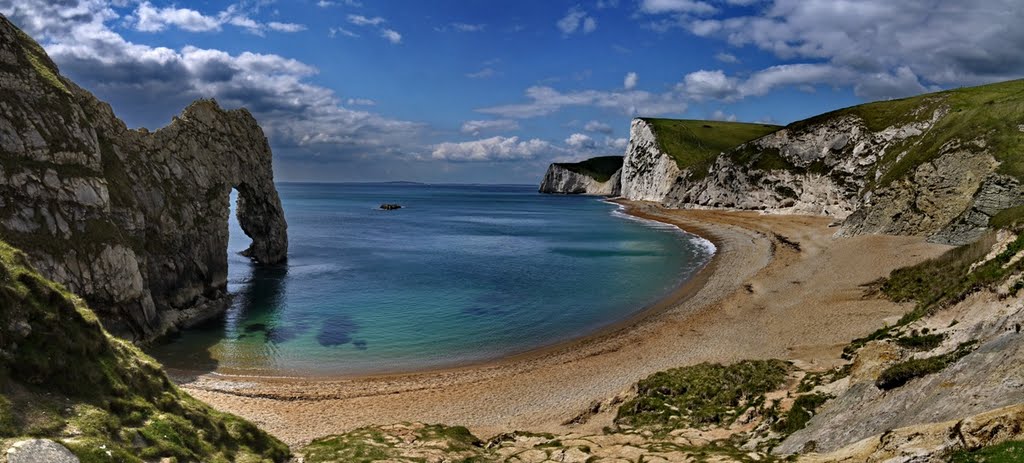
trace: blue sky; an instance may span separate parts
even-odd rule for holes
[[[1024,8],[1018,1],[765,0],[417,1],[382,0],[216,1],[185,2],[117,0],[0,0],[0,11],[42,43],[65,74],[110,103],[127,124],[157,129],[196,97],[215,97],[224,107],[249,107],[264,128],[275,151],[275,169],[278,180],[337,181],[413,180],[430,182],[537,183],[548,163],[624,152],[631,117],[650,116],[785,123],[864,101],[900,97],[938,89],[1018,78],[1024,69]]]

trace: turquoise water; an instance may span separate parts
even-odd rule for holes
[[[627,318],[671,291],[706,263],[712,251],[707,242],[666,225],[634,219],[619,212],[616,205],[588,197],[539,195],[533,186],[445,186],[398,184],[279,184],[289,226],[290,248],[288,266],[257,269],[237,253],[249,244],[234,218],[231,222],[229,290],[237,296],[225,319],[189,331],[150,352],[169,367],[194,370],[216,369],[232,373],[270,375],[351,375],[420,370],[496,359],[584,336]],[[383,202],[401,203],[401,210],[383,212],[377,208]]]

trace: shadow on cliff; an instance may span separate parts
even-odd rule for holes
[[[220,363],[213,354],[220,344],[241,341],[247,338],[264,336],[266,345],[289,341],[302,332],[302,327],[277,323],[277,313],[282,308],[288,272],[287,264],[275,265],[252,265],[248,276],[233,295],[234,299],[230,308],[224,315],[167,337],[147,349],[148,353],[161,362],[176,382],[184,384],[195,380],[198,376],[219,370]],[[259,368],[260,364],[253,364],[253,368]]]

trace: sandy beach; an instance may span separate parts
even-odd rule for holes
[[[194,376],[175,373],[176,380],[191,394],[221,410],[248,418],[289,444],[301,444],[321,436],[342,432],[367,425],[414,421],[464,425],[482,438],[517,429],[538,432],[597,432],[611,423],[613,412],[602,412],[581,424],[563,425],[594,403],[628,390],[634,382],[657,371],[702,362],[730,362],[743,359],[781,358],[811,369],[830,367],[840,362],[839,354],[846,343],[894,320],[908,309],[869,294],[866,285],[896,269],[940,254],[949,247],[926,243],[923,238],[873,235],[836,239],[828,217],[768,215],[748,212],[666,210],[648,203],[624,202],[630,214],[672,224],[711,240],[719,250],[703,272],[635,319],[588,338],[489,364],[422,373],[360,378],[266,378],[234,377],[211,373]]]

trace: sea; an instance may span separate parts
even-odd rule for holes
[[[357,376],[441,369],[492,361],[579,339],[631,319],[695,275],[715,253],[712,243],[668,225],[629,216],[616,204],[593,197],[539,194],[535,185],[430,185],[403,183],[353,184],[279,183],[278,187],[287,219],[290,244],[287,264],[269,267],[255,266],[238,253],[251,243],[231,214],[228,288],[235,298],[225,317],[185,331],[148,349],[149,353],[172,369],[258,376]],[[381,210],[381,203],[398,203],[402,209]]]

